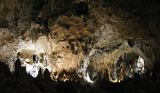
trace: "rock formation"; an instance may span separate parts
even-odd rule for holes
[[[160,50],[155,51],[158,45],[157,43],[159,41],[152,37],[153,33],[158,33],[156,32],[149,32],[149,29],[153,27],[152,25],[147,29],[144,28],[142,23],[139,23],[138,17],[133,16],[134,18],[130,17],[126,12],[121,10],[117,11],[113,7],[106,5],[109,4],[117,5],[109,1],[103,0],[100,2],[88,0],[1,0],[0,14],[0,21],[1,19],[0,28],[0,61],[8,64],[9,68],[13,73],[15,67],[14,65],[16,60],[19,59],[22,67],[26,67],[26,72],[32,76],[37,77],[40,69],[43,74],[46,68],[48,69],[51,78],[56,81],[58,80],[66,82],[67,81],[78,81],[76,80],[84,81],[90,83],[94,83],[100,79],[105,78],[109,81],[115,83],[119,82],[128,78],[133,78],[137,75],[144,78],[148,76],[152,75],[153,66],[155,61],[160,59],[156,59],[160,53],[156,53]]]

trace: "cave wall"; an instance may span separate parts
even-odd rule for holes
[[[158,13],[159,9],[158,2],[152,2],[139,1],[137,0],[133,2],[129,1],[120,1],[116,0],[115,2],[108,0],[102,0],[101,2],[86,0],[1,0],[0,14],[0,47],[0,61],[5,62],[9,65],[11,71],[14,71],[14,63],[17,58],[17,53],[25,49],[32,49],[32,45],[36,48],[34,48],[39,54],[40,50],[48,55],[50,64],[55,64],[51,66],[53,66],[54,70],[60,72],[64,69],[68,71],[72,69],[77,69],[84,60],[85,56],[89,56],[92,62],[90,66],[94,69],[89,72],[94,73],[101,73],[100,76],[102,77],[108,75],[113,72],[113,67],[112,67],[119,57],[126,53],[134,51],[138,55],[143,57],[146,62],[145,67],[149,69],[148,71],[151,71],[154,63],[159,65],[159,54],[158,45],[160,41],[159,38],[159,30]],[[120,73],[119,78],[125,75]],[[143,3],[145,7],[142,8]],[[56,69],[55,65],[58,65]],[[107,72],[109,74],[103,74]]]

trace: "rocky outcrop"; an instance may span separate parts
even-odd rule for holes
[[[142,24],[131,18],[127,20],[123,19],[124,16],[129,16],[125,12],[121,11],[121,16],[120,13],[115,14],[113,7],[103,6],[103,1],[99,3],[95,1],[91,2],[87,0],[57,0],[26,0],[22,1],[16,0],[6,0],[8,1],[1,0],[4,1],[0,4],[4,5],[0,9],[1,14],[0,18],[1,22],[0,29],[0,61],[5,62],[9,65],[11,71],[14,71],[14,64],[15,60],[19,59],[21,61],[21,65],[26,67],[26,72],[32,76],[37,78],[40,68],[43,74],[45,69],[48,69],[53,80],[60,80],[64,81],[71,80],[75,81],[80,80],[86,81],[90,83],[94,83],[99,79],[105,78],[112,82],[119,82],[127,78],[134,78],[136,73],[141,77],[145,77],[151,75],[154,63],[157,56],[154,50],[157,45],[153,38],[146,34],[148,30],[143,28]]]

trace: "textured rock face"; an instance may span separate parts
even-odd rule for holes
[[[9,65],[11,71],[14,71],[14,63],[17,58],[21,60],[21,66],[26,66],[26,72],[32,76],[37,78],[40,68],[43,74],[45,69],[48,69],[53,80],[63,80],[61,81],[71,80],[75,81],[81,79],[90,83],[94,83],[97,79],[104,78],[112,82],[119,82],[127,78],[134,78],[134,75],[137,74],[143,77],[147,74],[152,72],[152,70],[154,63],[154,59],[155,55],[154,51],[155,43],[152,38],[145,34],[145,29],[142,28],[140,24],[130,19],[127,21],[122,18],[113,12],[110,7],[102,7],[100,2],[93,1],[92,3],[85,0],[57,0],[26,0],[22,1],[16,0],[10,0],[6,1],[2,0],[2,5],[7,5],[0,8],[1,14],[0,19],[2,20],[0,28],[0,61],[5,62]]]

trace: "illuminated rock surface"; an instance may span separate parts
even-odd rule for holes
[[[159,9],[158,2],[154,2],[146,1],[145,6],[141,7],[144,1],[126,1],[122,0],[118,1],[103,0],[99,2],[95,0],[92,1],[88,0],[19,0],[1,0],[0,14],[0,21],[1,19],[0,28],[0,61],[5,63],[10,68],[4,67],[7,72],[0,68],[0,72],[8,77],[8,81],[7,82],[18,82],[17,87],[21,86],[21,82],[17,81],[16,77],[21,80],[26,84],[26,82],[30,82],[34,85],[28,86],[27,84],[27,89],[33,86],[35,91],[41,93],[41,91],[50,90],[51,87],[56,88],[55,91],[51,89],[52,93],[57,91],[64,92],[75,93],[76,88],[79,88],[79,92],[83,92],[83,84],[86,88],[84,91],[91,92],[93,87],[97,85],[97,91],[103,92],[107,91],[102,87],[101,82],[105,87],[111,88],[110,84],[115,87],[122,88],[121,92],[128,92],[124,90],[128,82],[132,82],[130,86],[134,86],[133,82],[139,83],[138,87],[146,80],[146,84],[150,84],[152,82],[156,82],[151,80],[154,77],[159,77],[156,75],[159,64],[159,51],[158,47],[160,42],[159,33],[159,20],[156,16]],[[70,86],[69,91],[60,91],[59,87],[63,87]],[[40,87],[47,87],[45,90],[39,90]],[[19,62],[19,68],[16,67],[16,62]],[[74,85],[77,87],[71,91]],[[109,92],[115,91],[110,88]],[[124,8],[126,4],[128,8]],[[47,77],[44,76],[48,72]],[[1,63],[3,68],[4,63]],[[12,81],[12,76],[15,80]],[[145,86],[141,85],[143,89]],[[139,2],[139,5],[135,4]],[[45,86],[44,82],[47,82]],[[156,88],[157,86],[152,85]]]

